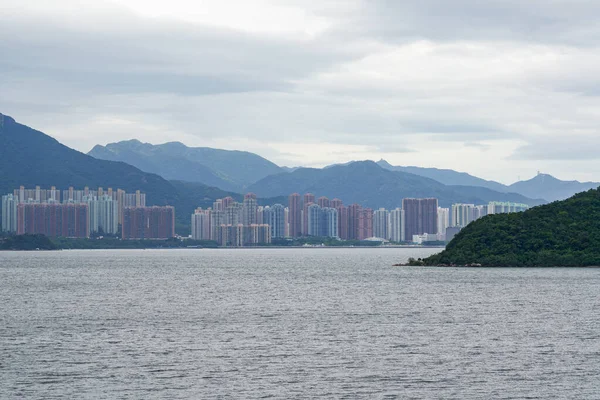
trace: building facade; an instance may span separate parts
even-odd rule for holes
[[[41,234],[51,237],[86,238],[90,237],[89,214],[88,204],[83,203],[79,204],[71,203],[64,204],[56,203],[22,203],[17,205],[17,234],[21,235],[26,234]]]
[[[416,235],[431,234],[437,234],[438,224],[437,220],[438,204],[438,200],[434,198],[417,199],[415,198],[407,198],[403,200],[403,205],[405,224],[405,238],[411,238]]]
[[[167,239],[175,237],[175,210],[172,206],[156,207],[128,207],[124,209],[122,232],[122,239],[126,240],[135,239]]]

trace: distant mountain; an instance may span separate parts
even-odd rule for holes
[[[386,169],[393,171],[407,172],[433,179],[446,185],[451,185],[480,187],[490,189],[498,192],[517,193],[530,198],[540,198],[549,201],[563,200],[572,196],[577,193],[600,187],[600,183],[592,182],[562,181],[550,175],[545,174],[541,174],[527,181],[521,181],[508,186],[494,181],[485,180],[465,173],[447,169],[425,168],[410,166],[393,166],[384,160],[380,160],[377,164]]]
[[[534,200],[515,193],[503,193],[484,188],[477,188],[466,186],[447,186],[437,181],[410,173],[390,171],[381,167],[372,161],[362,161],[345,165],[331,166],[324,169],[301,168],[292,172],[269,176],[250,186],[248,190],[253,192],[262,197],[286,196],[294,192],[302,193],[311,192],[318,196],[337,197],[343,200],[346,204],[357,203],[367,207],[375,208],[384,207],[389,209],[400,207],[404,197],[433,197],[438,198],[441,206],[447,207],[454,203],[463,203],[486,204],[490,201],[510,201],[535,205],[543,203],[543,199]]]
[[[210,206],[215,199],[231,195],[241,200],[241,195],[224,191],[197,183],[170,182],[157,175],[141,171],[127,163],[101,160],[73,150],[41,132],[16,122],[13,118],[0,114],[0,194],[10,193],[21,185],[32,188],[37,185],[47,188],[54,186],[61,189],[66,189],[70,186],[81,188],[87,186],[91,188],[104,187],[120,188],[129,191],[140,190],[147,194],[147,204],[152,205],[172,205],[176,207],[176,215],[178,223],[178,233],[188,234],[187,228],[190,223],[190,215],[197,206]]]
[[[543,198],[549,201],[563,200],[568,198],[577,193],[586,191],[590,189],[595,189],[599,187],[600,183],[594,182],[562,181],[547,174],[539,174],[530,180],[517,182],[509,186],[509,190],[520,193],[526,196],[533,196]]]
[[[447,169],[427,168],[411,166],[393,166],[383,159],[376,163],[383,168],[393,171],[406,172],[436,180],[437,181],[446,185],[474,186],[487,188],[499,192],[510,192],[509,187],[497,182],[485,180],[471,175],[467,173]]]
[[[207,185],[218,187],[222,189],[241,192],[247,186],[267,176],[285,171],[273,163],[253,153],[241,151],[231,151],[202,147],[192,148],[178,142],[172,142],[159,145],[154,145],[134,140],[129,140],[103,146],[97,145],[87,154],[99,159],[125,162],[147,172],[155,173],[169,180],[176,180],[192,182],[200,182]]]

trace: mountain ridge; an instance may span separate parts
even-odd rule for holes
[[[230,191],[243,192],[248,185],[267,176],[285,171],[286,170],[259,155],[247,151],[218,149],[207,147],[189,147],[180,142],[169,142],[156,145],[142,142],[136,139],[106,144],[105,146],[97,145],[87,154],[96,158],[126,162],[145,171],[156,173],[169,180],[175,180],[193,182],[198,182]]]
[[[529,180],[516,182],[509,186],[510,189],[527,196],[528,194],[537,193],[542,197],[549,201],[565,200],[575,194],[600,187],[600,183],[596,182],[580,182],[575,180],[569,181],[564,181],[547,174],[539,174]]]
[[[456,187],[445,185],[432,179],[404,172],[386,170],[373,161],[360,161],[344,165],[337,165],[322,169],[312,168],[301,168],[294,171],[270,176],[252,185],[247,189],[262,197],[281,196],[296,192],[300,193],[311,192],[318,196],[337,197],[341,199],[346,203],[357,203],[367,207],[376,208],[383,207],[391,209],[401,206],[402,198],[407,197],[438,197],[441,206],[449,207],[453,203],[473,203],[486,204],[490,201],[511,201],[535,205],[543,203],[543,199],[531,199],[515,193],[504,193],[496,192],[486,188]]]

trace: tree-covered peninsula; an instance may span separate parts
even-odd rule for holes
[[[40,234],[27,234],[25,235],[17,235],[4,237],[0,237],[0,250],[54,250],[58,249],[57,245],[51,241],[48,237]]]
[[[463,266],[467,265],[525,267],[572,266],[600,266],[600,189],[596,189],[580,193],[568,199],[537,207],[521,213],[490,215],[474,222],[463,229],[448,245],[445,251],[422,260],[412,261],[415,265],[441,266],[454,265]]]

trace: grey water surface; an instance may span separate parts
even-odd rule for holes
[[[394,263],[431,254],[439,249],[253,249],[249,250],[158,250],[27,252],[0,252],[0,399],[135,399],[270,398],[537,399],[600,399],[600,269],[509,269],[392,267]]]

